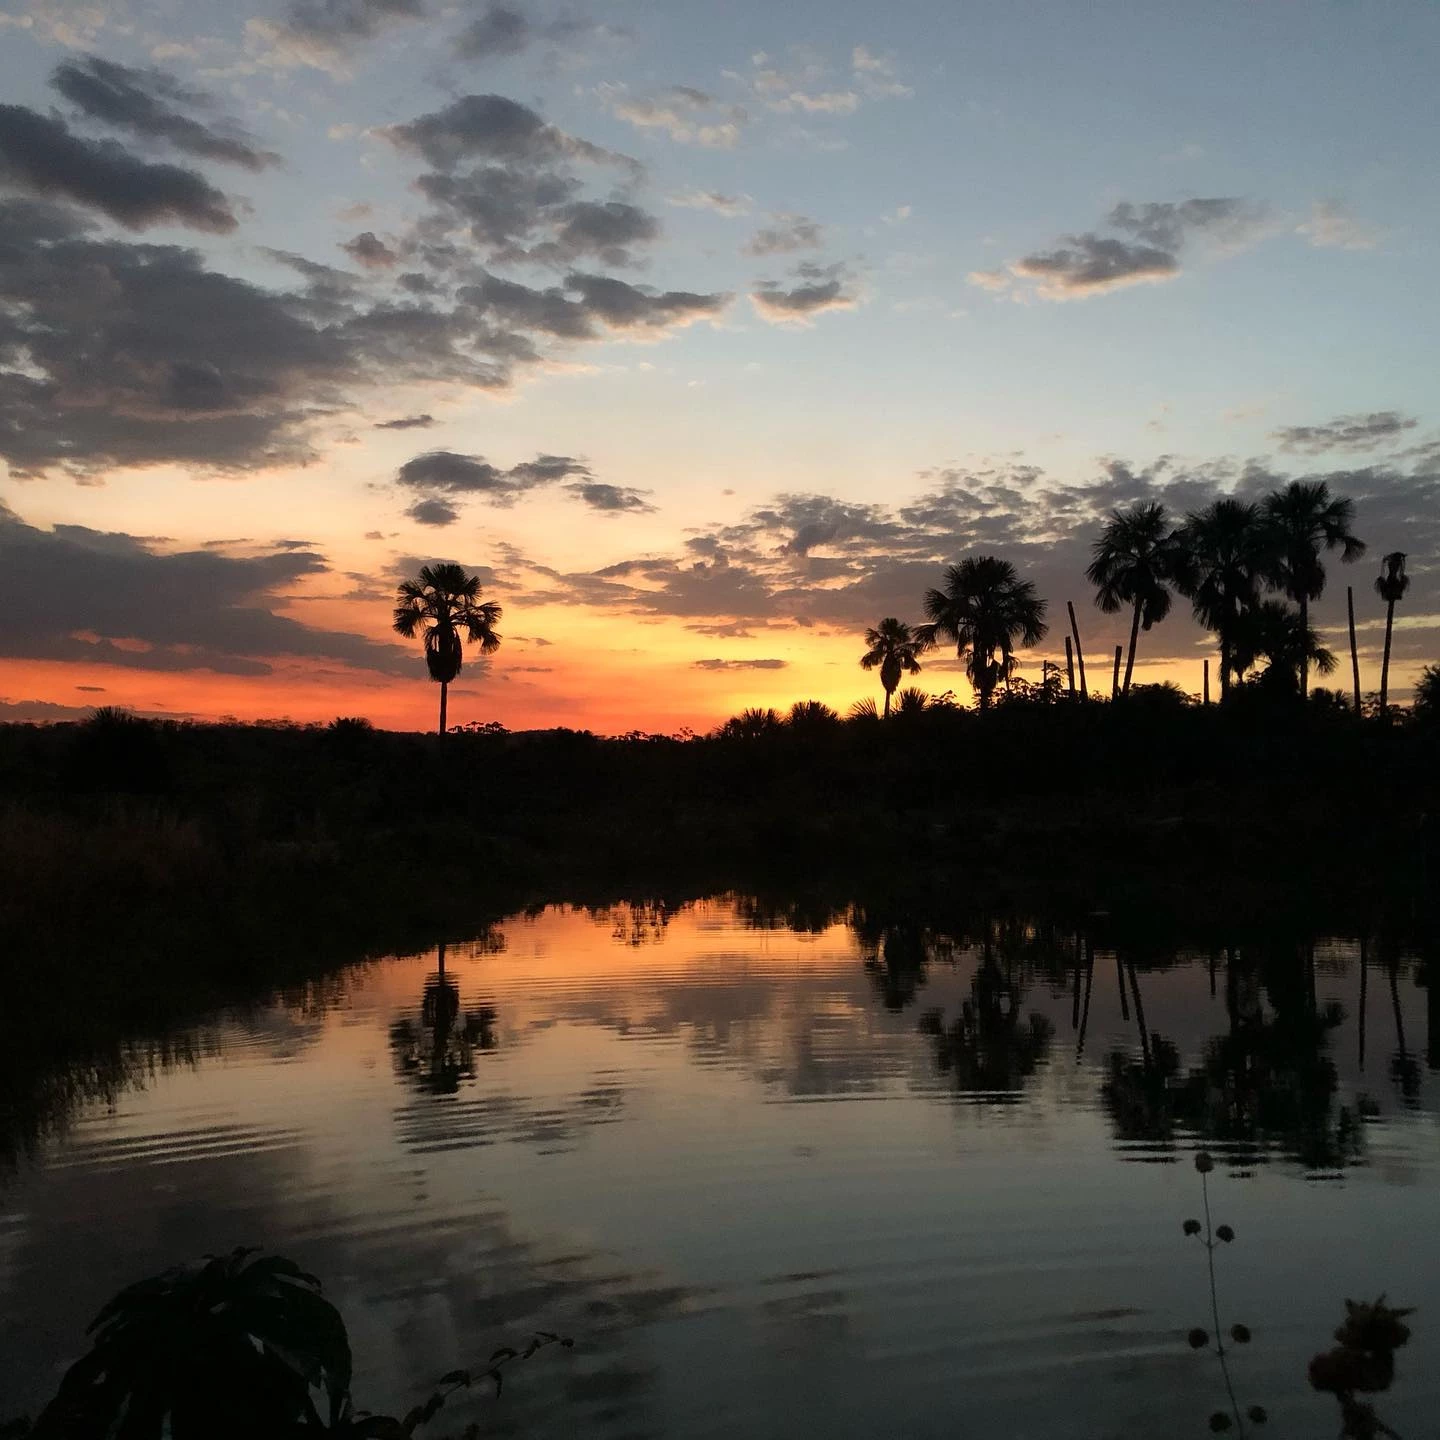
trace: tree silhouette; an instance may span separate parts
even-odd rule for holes
[[[1180,545],[1176,587],[1191,601],[1195,619],[1218,636],[1220,651],[1221,701],[1228,696],[1242,617],[1258,603],[1260,591],[1273,562],[1258,506],[1227,497],[1188,517],[1179,535]]]
[[[393,622],[395,631],[409,640],[421,635],[430,678],[440,684],[439,734],[446,733],[448,686],[462,669],[464,640],[478,644],[482,655],[494,654],[502,641],[494,627],[503,615],[499,603],[480,600],[481,583],[478,576],[468,575],[460,565],[446,562],[422,567],[417,578],[404,580],[398,587]]]
[[[1148,501],[1126,511],[1114,510],[1094,545],[1094,558],[1086,572],[1088,580],[1097,587],[1096,603],[1104,613],[1113,614],[1131,605],[1132,619],[1122,693],[1129,695],[1139,630],[1148,631],[1167,616],[1172,603],[1168,585],[1175,577],[1181,551],[1162,504]]]
[[[990,556],[977,556],[946,568],[944,589],[928,589],[923,602],[928,623],[918,628],[918,635],[927,647],[939,638],[954,642],[958,658],[966,659],[966,671],[976,691],[980,710],[988,710],[997,683],[1012,673],[1016,643],[1030,646],[1038,643],[1049,630],[1044,620],[1046,602],[1038,598],[1032,582],[1020,580],[1012,563]]]
[[[1332,498],[1325,481],[1293,481],[1264,501],[1264,516],[1274,548],[1274,566],[1270,577],[1287,597],[1299,605],[1300,631],[1308,631],[1309,602],[1322,596],[1326,578],[1321,552],[1340,549],[1343,563],[1358,560],[1367,547],[1351,531],[1355,505],[1347,498]],[[1303,648],[1299,658],[1299,685],[1302,698],[1308,693],[1309,655]]]
[[[909,625],[893,617],[881,619],[878,626],[866,630],[865,643],[868,648],[860,663],[863,669],[870,670],[878,666],[884,694],[884,717],[890,716],[893,693],[905,674],[918,674],[922,670],[918,658],[926,647],[922,639],[914,633]]]
[[[1337,659],[1333,652],[1321,644],[1317,632],[1305,623],[1303,611],[1292,608],[1282,600],[1271,598],[1261,601],[1241,615],[1236,627],[1233,658],[1237,674],[1243,674],[1264,659],[1268,664],[1262,679],[1269,685],[1292,691],[1301,683],[1306,669],[1311,662],[1322,676],[1335,671]]]
[[[1385,568],[1375,582],[1376,593],[1385,601],[1387,606],[1380,695],[1380,706],[1382,716],[1388,713],[1388,674],[1391,651],[1394,607],[1407,592],[1411,581],[1406,573],[1406,553],[1397,551],[1384,556],[1382,562]]]

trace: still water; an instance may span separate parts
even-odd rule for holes
[[[1272,951],[1118,954],[1097,938],[997,925],[984,937],[948,937],[854,912],[793,915],[722,896],[684,908],[544,909],[457,944],[430,953],[371,962],[257,1008],[215,1014],[157,1054],[138,1046],[128,1085],[86,1103],[0,1178],[0,1418],[43,1404],[101,1302],[122,1285],[188,1257],[250,1243],[289,1255],[320,1276],[350,1325],[361,1405],[400,1411],[441,1373],[542,1328],[574,1336],[574,1350],[544,1352],[510,1375],[503,1398],[445,1410],[438,1434],[479,1417],[493,1433],[533,1436],[1200,1436],[1225,1395],[1214,1356],[1186,1348],[1185,1331],[1210,1320],[1203,1251],[1181,1228],[1202,1206],[1194,1150],[1212,1150],[1211,1209],[1238,1233],[1217,1255],[1222,1321],[1246,1321],[1255,1341],[1233,1356],[1239,1402],[1264,1404],[1273,1436],[1333,1435],[1340,1427],[1332,1400],[1308,1393],[1305,1367],[1338,1322],[1346,1295],[1420,1305],[1394,1390],[1376,1408],[1406,1438],[1440,1435],[1440,1041],[1414,957],[1333,939]]]

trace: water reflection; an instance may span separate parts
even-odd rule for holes
[[[475,1079],[475,1055],[495,1049],[497,1012],[493,1004],[483,1003],[469,1012],[462,1013],[459,984],[445,970],[445,943],[437,947],[437,971],[426,979],[418,1020],[407,1015],[392,1022],[389,1034],[397,1072],[414,1081],[421,1090],[434,1095],[453,1095],[459,1090],[462,1081]],[[504,948],[502,940],[491,953]]]
[[[1440,1290],[1440,1256],[1422,1243],[1440,1183],[1435,1001],[1423,950],[1404,937],[1242,936],[1193,948],[1125,932],[1111,916],[1048,924],[890,894],[841,904],[819,895],[536,909],[470,941],[354,970],[244,1012],[223,1013],[105,1083],[80,1067],[45,1089],[70,1130],[48,1123],[0,1191],[0,1415],[34,1404],[48,1367],[78,1349],[83,1321],[118,1284],[188,1255],[260,1240],[332,1280],[366,1370],[358,1389],[378,1405],[402,1409],[434,1374],[534,1327],[577,1334],[576,1368],[519,1384],[486,1425],[533,1435],[947,1434],[958,1386],[980,1433],[1146,1436],[1171,1430],[1177,1394],[1208,1391],[1175,1342],[1197,1299],[1173,1260],[1188,1168],[1158,1164],[1202,1143],[1226,1159],[1227,1213],[1258,1239],[1235,1263],[1235,1284],[1326,1316],[1346,1289]],[[1316,1336],[1253,1303],[1277,1420]],[[1285,1433],[1318,1432],[1299,1411]]]

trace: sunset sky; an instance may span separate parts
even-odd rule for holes
[[[389,632],[395,583],[430,559],[460,560],[506,608],[498,656],[467,663],[449,703],[452,723],[704,730],[739,708],[816,697],[842,708],[879,687],[857,667],[863,629],[887,614],[913,620],[944,564],[978,552],[1007,556],[1050,602],[1051,636],[1020,672],[1062,656],[1066,599],[1075,600],[1096,689],[1127,622],[1098,612],[1082,571],[1110,508],[1155,496],[1180,516],[1226,490],[1255,496],[1294,476],[1322,477],[1353,500],[1366,557],[1331,574],[1315,618],[1343,654],[1346,583],[1355,586],[1366,690],[1378,689],[1383,610],[1371,587],[1384,551],[1407,550],[1414,584],[1397,619],[1394,689],[1440,655],[1440,186],[1436,185],[1440,8],[1428,0],[1170,3],[775,3],[284,0],[254,8],[208,0],[0,0],[0,719],[68,719],[106,702],[148,713],[313,720],[360,713],[389,728],[432,726],[436,699],[418,650]],[[1198,687],[1210,643],[1182,605],[1142,643],[1136,677]],[[953,657],[933,656],[920,683],[969,695]]]

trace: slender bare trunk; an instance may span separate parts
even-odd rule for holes
[[[1208,707],[1210,703],[1210,662],[1208,658],[1203,661],[1203,704]]]
[[[1142,603],[1137,600],[1135,604],[1129,641],[1129,648],[1123,684],[1123,694],[1128,696],[1131,686],[1131,681],[1141,620]]]
[[[1081,697],[1088,699],[1088,690],[1083,652],[1073,602],[1067,601],[1067,606],[1074,642],[1075,652],[1079,675],[1079,685]]]
[[[1065,646],[1069,696],[1073,699],[1076,695],[1076,678],[1073,647],[1071,637],[1067,635],[1065,639]]]
[[[1116,645],[1112,682],[1112,700],[1118,699],[1120,694],[1120,673],[1123,654],[1123,646]]]
[[[891,703],[892,693],[891,689],[886,688],[884,694],[885,694],[883,714],[883,718],[889,718],[891,711]]]
[[[447,726],[448,682],[442,681],[440,695],[439,720],[439,734],[443,737],[446,732]]]
[[[1300,692],[1302,700],[1308,697],[1309,638],[1308,615],[1308,597],[1302,593],[1300,600],[1301,655],[1300,664]]]
[[[1387,603],[1387,612],[1382,667],[1380,694],[1380,710],[1382,718],[1388,716],[1388,674],[1391,651],[1394,606],[1396,602],[1392,600]]]
[[[1367,1001],[1368,979],[1368,959],[1366,938],[1362,935],[1360,942],[1360,986],[1358,1024],[1358,1069],[1363,1073],[1365,1065]]]
[[[1230,681],[1230,648],[1227,634],[1223,629],[1220,636],[1220,701],[1223,706],[1228,697]]]
[[[1358,717],[1361,712],[1361,681],[1357,647],[1353,592],[1353,587],[1347,586],[1347,601],[1349,632],[1349,639],[1352,662],[1354,712]]]

